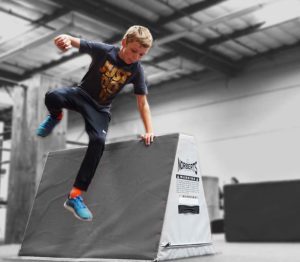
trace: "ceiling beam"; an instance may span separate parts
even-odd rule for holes
[[[70,60],[74,59],[83,55],[83,54],[77,52],[70,55],[64,56],[58,60],[52,61],[40,67],[25,71],[22,76],[15,74],[9,74],[5,71],[0,72],[1,75],[5,76],[9,79],[18,79],[18,81],[22,81],[30,77],[35,74],[48,70],[52,68],[60,65]],[[260,27],[263,23],[258,24],[254,25],[241,30],[234,31],[233,33],[224,35],[210,40],[205,41],[204,43],[200,45],[200,49],[207,48],[210,46],[216,45],[228,40],[233,40],[236,38],[240,37],[256,32]],[[153,66],[155,66],[160,63],[178,57],[178,52],[174,51],[169,52],[156,58],[150,61],[144,61],[143,64]],[[104,41],[108,43],[113,43],[122,37],[122,35],[118,35],[110,38]],[[194,60],[195,58],[191,59]]]
[[[166,53],[162,55],[161,55],[158,57],[153,58],[151,61],[151,63],[158,64],[162,62],[164,62],[168,60],[173,59],[177,57],[178,57],[178,53],[174,51],[171,51]],[[143,64],[147,64],[149,62],[145,61],[144,60]]]
[[[22,77],[23,79],[24,80],[37,73],[48,70],[56,66],[58,66],[73,59],[77,58],[84,55],[84,54],[77,52],[76,52],[66,56],[64,56],[58,60],[52,61],[37,68],[32,69],[25,72]],[[117,35],[105,40],[104,41],[104,42],[111,43],[115,42],[117,37],[120,37],[117,39],[121,39],[122,35]]]
[[[220,76],[218,73],[210,71],[211,70],[206,69],[204,70],[191,72],[190,74],[183,75],[179,78],[181,79],[175,78],[168,79],[164,81],[160,81],[159,83],[155,83],[151,84],[152,91],[153,90],[157,87],[162,88],[160,87],[170,85],[172,86],[174,84],[178,84],[178,81],[183,81],[181,82],[187,84],[192,83],[188,81],[192,81],[193,82],[198,81],[202,81],[206,79],[212,79],[218,76]]]
[[[9,83],[11,81],[18,81],[16,82],[22,81],[22,76],[18,74],[4,70],[0,69],[0,76],[1,76],[0,80],[2,83],[6,82],[4,83]],[[6,79],[7,79],[7,81],[3,80]],[[1,79],[2,77],[2,81]]]
[[[148,84],[152,86],[152,84],[159,80],[160,84],[163,80],[162,79],[171,77],[178,76],[178,74],[181,74],[185,72],[185,70],[183,69],[177,68],[175,69],[174,69],[166,71],[162,71],[151,75],[146,77],[147,81]]]
[[[54,11],[55,12],[49,15],[47,14],[36,20],[31,20],[33,19],[26,17],[28,16],[21,15],[11,10],[7,10],[4,8],[0,7],[0,11],[29,22],[36,27],[37,26],[42,26],[49,29],[56,29],[51,26],[47,25],[47,23],[54,20],[59,18],[60,17],[64,16],[69,13],[69,9],[67,8],[60,8]]]
[[[10,74],[4,71],[3,72],[8,78],[12,79],[16,79],[19,81],[25,80],[35,74],[52,68],[70,60],[78,57],[83,54],[77,53],[72,54],[61,58],[61,59],[45,64],[41,67],[29,70],[25,72],[22,76],[15,74]],[[62,15],[68,14],[71,10],[68,8],[62,7],[64,8],[60,8],[50,15],[46,15],[32,23],[42,25],[43,23],[47,23],[53,20],[58,18]],[[182,9],[183,12],[191,14],[194,10],[195,11],[206,8],[225,0],[219,1],[221,0],[215,1],[210,0],[208,1],[204,1],[188,7]],[[162,56],[151,61],[145,61],[144,63],[154,66],[158,63],[162,62],[166,60],[174,58],[178,56],[178,51],[172,51]],[[204,48],[208,48],[209,45],[215,44],[220,41],[229,37],[234,37],[234,34],[218,38],[209,43],[206,41],[204,45],[200,45],[200,49]],[[186,58],[191,60],[195,62],[199,62],[199,60],[202,64],[204,60],[199,58],[198,56],[194,56],[192,52],[186,52]],[[113,43],[122,38],[122,34],[118,34],[109,39],[104,41],[108,43]],[[209,64],[209,61],[206,60],[206,66],[210,67],[214,69],[216,68],[215,64]],[[191,44],[187,43],[180,43],[185,46]],[[24,49],[30,48],[30,44],[29,46],[21,48]],[[174,19],[178,19],[179,17],[177,12],[177,18],[173,16]],[[178,46],[174,46],[175,50],[178,50]],[[108,6],[106,9],[111,10]],[[80,11],[80,9],[76,9],[74,10]],[[58,34],[57,30],[54,34]],[[220,68],[221,72],[224,69]],[[117,18],[117,24],[119,21]],[[237,36],[241,34],[235,34]],[[196,50],[200,50],[198,48]],[[199,53],[202,54],[202,52]]]
[[[167,43],[175,41],[182,38],[187,37],[193,34],[197,33],[197,31],[214,26],[223,22],[226,21],[241,17],[242,16],[251,13],[260,9],[265,5],[263,4],[256,4],[256,5],[243,9],[239,10],[235,12],[224,15],[213,19],[207,22],[199,24],[190,30],[183,30],[179,32],[172,33],[158,39],[154,42],[158,45],[163,45]]]
[[[260,23],[253,25],[243,29],[234,31],[233,33],[222,35],[219,37],[211,39],[208,40],[199,45],[200,49],[206,49],[212,46],[220,44],[226,41],[233,40],[236,38],[244,36],[252,33],[257,32],[257,31],[263,23]],[[151,60],[154,63],[158,63],[163,62],[167,60],[176,58],[179,54],[178,53],[174,51],[170,51],[170,52],[164,54]],[[146,63],[148,62],[144,62],[142,63]]]
[[[77,52],[67,56],[65,56],[58,60],[51,62],[40,67],[32,70],[27,71],[21,75],[3,70],[0,70],[0,74],[3,78],[7,78],[8,80],[12,79],[19,82],[24,80],[30,77],[35,74],[52,68],[70,60],[78,57],[83,54]],[[300,41],[299,41],[292,45],[287,45],[268,51],[264,53],[261,53],[252,57],[248,57],[244,59],[239,60],[237,63],[237,67],[242,68],[246,66],[250,62],[256,59],[259,59],[265,57],[270,57],[278,54],[278,52],[282,52],[291,50],[295,48],[299,48],[300,44]],[[161,56],[157,57],[150,61],[144,61],[143,64],[147,64],[152,66],[171,59],[178,57],[178,53],[174,51],[171,51]],[[8,82],[0,79],[0,85],[4,83],[9,84]],[[243,36],[242,32],[237,32],[236,36]],[[217,44],[222,40],[215,39],[215,42],[211,42]],[[195,57],[190,60],[197,60]],[[246,28],[245,32],[248,30]]]
[[[24,80],[30,77],[35,74],[48,70],[52,68],[60,65],[66,62],[81,56],[84,54],[77,52],[76,52],[67,56],[63,56],[61,59],[49,62],[50,63],[45,64],[40,67],[25,71],[23,75],[22,74],[22,79]]]
[[[81,13],[88,15],[94,19],[99,21],[103,20],[119,28],[125,30],[130,26],[134,24],[138,24],[146,26],[150,29],[154,37],[158,39],[174,33],[157,25],[157,23],[148,21],[142,17],[113,5],[111,3],[107,2],[98,6],[92,5],[88,2],[83,2],[68,0],[52,0],[56,3],[72,9]],[[217,55],[211,53],[206,50],[200,50],[196,43],[180,40],[182,41],[174,41],[171,43],[167,43],[165,46],[172,49],[180,54],[180,55],[189,59],[193,58],[193,61],[197,61],[203,65],[227,75],[232,75],[237,69],[229,58],[224,59],[223,57],[216,58]]]
[[[249,26],[243,29],[236,30],[229,34],[226,34],[222,35],[219,37],[207,40],[200,45],[202,48],[216,45],[223,43],[227,41],[233,40],[237,38],[241,37],[257,32],[264,23],[262,22],[263,23],[258,23],[254,25]]]
[[[256,32],[260,27],[264,23],[260,23],[248,27],[244,29],[235,31],[233,33],[224,35],[213,39],[208,40],[201,44],[200,47],[202,49],[208,48],[210,46],[216,45],[228,40],[233,40],[236,38],[240,37]],[[78,57],[83,54],[77,52],[67,56],[65,56],[60,59],[46,64],[38,68],[26,71],[23,75],[24,79],[28,78],[33,75],[42,71],[45,71],[61,64],[70,60]],[[178,52],[174,51],[170,51],[170,52],[155,58],[150,61],[143,61],[143,64],[153,66],[162,62],[178,57]],[[113,43],[122,37],[122,35],[118,35],[104,41],[108,43]]]
[[[259,59],[265,58],[270,60],[274,58],[274,56],[278,56],[280,52],[281,53],[293,50],[293,49],[297,50],[296,49],[300,50],[300,40],[295,43],[290,45],[284,45],[277,48],[272,49],[266,52],[260,53],[251,57],[244,58],[240,60],[237,61],[237,65],[240,67],[244,67],[248,64],[254,60]]]
[[[37,28],[43,27],[52,30],[57,30],[53,27],[46,24],[49,22],[58,19],[61,17],[65,17],[66,15],[70,13],[68,9],[62,8],[59,9],[53,12],[53,14],[49,15],[42,16],[40,19],[36,20],[31,20],[26,18],[25,20],[30,22],[31,24],[32,25],[28,26],[30,28],[24,32],[13,37],[12,38],[1,41],[0,40],[0,45],[3,46],[10,43],[11,42],[18,41],[21,37],[21,39],[25,36],[29,34],[34,30],[39,29]]]
[[[271,59],[272,57],[277,55],[281,52],[287,52],[291,50],[300,50],[300,40],[295,43],[291,45],[288,45],[282,46],[278,48],[273,49],[270,51],[256,55],[251,58],[247,57],[246,59],[242,59],[236,62],[238,67],[244,68],[248,63],[254,60],[258,59],[267,58]],[[212,79],[218,76],[218,75],[213,74],[213,72],[206,70],[198,72],[194,72],[190,74],[184,75],[180,78],[180,81],[201,81],[207,78],[208,79]],[[178,83],[178,79],[169,79],[165,81],[150,85],[153,91],[155,87],[160,87],[168,85],[172,85]]]
[[[206,0],[204,1],[198,2],[187,6],[181,9],[176,10],[174,13],[168,16],[163,17],[159,18],[157,22],[156,23],[161,26],[187,16],[190,15],[195,14],[193,13],[199,12],[223,2],[227,0]]]
[[[18,55],[23,52],[32,48],[40,46],[40,45],[48,42],[48,41],[53,39],[57,34],[62,33],[67,31],[74,26],[70,23],[55,31],[42,36],[38,38],[28,42],[23,45],[24,46],[19,47],[19,46],[11,50],[9,50],[5,52],[0,55],[0,62],[1,62],[17,55]]]
[[[232,33],[223,35],[219,37],[207,40],[199,46],[201,50],[202,49],[208,48],[208,47],[224,43],[224,42],[232,40],[233,42],[237,38],[241,37],[257,32],[263,31],[269,28],[275,26],[263,27],[264,23],[265,22],[261,22],[250,26],[243,29],[237,30]],[[52,68],[82,55],[81,53],[74,53],[70,55],[62,57],[60,60],[53,61],[38,68],[26,71],[22,76],[18,76],[20,81],[26,79],[35,74]],[[178,52],[174,51],[171,51],[161,56],[157,57],[150,61],[144,61],[143,64],[147,65],[156,66],[160,63],[165,61],[171,59],[178,57]],[[109,43],[114,43],[119,40],[123,36],[121,34],[117,34],[109,39],[103,41]],[[298,19],[299,18],[286,21],[281,24],[284,24]],[[243,60],[240,65],[245,64],[245,61]],[[259,54],[258,56],[263,56],[263,54]],[[63,8],[59,10],[64,10]]]
[[[11,15],[9,16],[13,16],[29,22],[32,22],[32,20],[26,16],[19,14],[15,12],[10,9],[8,10],[2,7],[0,7],[0,12],[2,12]]]
[[[50,22],[60,18],[60,17],[64,17],[69,14],[71,13],[69,8],[67,8],[63,7],[65,8],[60,8],[56,9],[53,13],[48,15],[48,14],[43,16],[40,18],[36,20],[32,21],[32,25],[33,24],[40,26],[46,26],[46,24]],[[53,29],[56,29],[52,27],[50,27]]]

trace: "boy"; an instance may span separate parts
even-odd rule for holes
[[[84,203],[81,195],[83,191],[87,191],[89,185],[93,177],[104,150],[106,136],[110,120],[110,108],[113,99],[127,83],[133,83],[138,107],[145,129],[145,135],[142,136],[146,145],[150,145],[154,139],[150,109],[147,100],[147,88],[144,77],[144,73],[139,60],[148,52],[152,45],[153,40],[150,31],[146,28],[142,26],[132,26],[126,32],[121,42],[121,48],[106,44],[88,41],[63,34],[58,36],[54,39],[55,45],[64,52],[73,47],[78,48],[80,53],[88,53],[93,58],[88,71],[83,78],[80,84],[76,87],[63,87],[48,91],[45,96],[45,103],[49,113],[47,117],[39,126],[36,132],[38,136],[44,137],[48,136],[63,117],[62,110],[64,108],[79,112],[83,117],[85,121],[85,128],[89,138],[89,144],[84,158],[72,188],[64,205],[66,209],[70,210],[79,220],[92,221],[92,214]]]

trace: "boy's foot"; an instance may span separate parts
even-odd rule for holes
[[[38,136],[45,137],[49,135],[57,124],[61,121],[62,117],[62,114],[61,114],[57,117],[50,115],[48,115],[44,121],[40,124],[36,131],[36,133]]]
[[[93,217],[92,214],[85,204],[84,205],[83,198],[80,196],[78,196],[74,198],[69,198],[65,201],[64,206],[65,208],[73,213],[75,217],[83,221],[91,221]]]

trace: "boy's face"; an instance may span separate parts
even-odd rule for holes
[[[126,44],[126,40],[124,38],[122,41],[122,47],[119,53],[120,58],[127,64],[131,64],[136,62],[140,60],[143,56],[147,54],[150,48],[146,48],[140,45],[140,43],[136,41],[132,42]]]

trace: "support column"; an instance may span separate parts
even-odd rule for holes
[[[43,167],[47,156],[47,152],[66,148],[66,132],[67,115],[65,114],[63,119],[50,136],[45,138],[36,137],[35,131],[42,120],[46,117],[48,113],[44,103],[44,97],[47,90],[58,87],[63,85],[59,81],[48,76],[42,75],[37,75],[23,83],[26,87],[16,86],[13,91],[13,99],[14,101],[12,127],[11,160],[9,179],[8,198],[5,243],[20,243],[22,240],[30,210],[32,205],[37,187],[41,178]]]
[[[1,120],[0,122],[0,134],[3,134],[1,135],[0,136],[0,202],[1,200],[1,190],[2,174],[3,176],[2,171],[2,150],[4,137],[3,139],[4,134],[3,136],[4,128],[4,124]],[[1,206],[1,202],[0,204]]]

